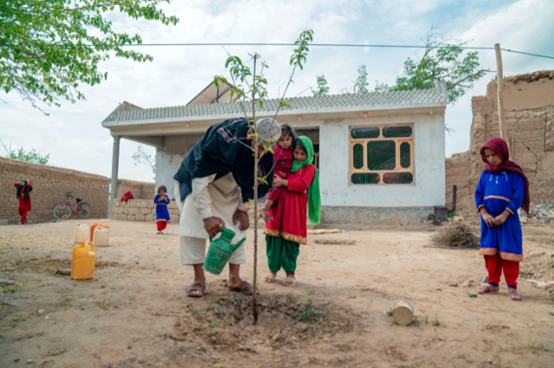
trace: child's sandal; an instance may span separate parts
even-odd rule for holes
[[[293,277],[286,277],[283,283],[283,286],[287,287],[294,286],[296,283],[296,279]]]
[[[492,290],[489,285],[484,285],[478,290],[478,294],[481,294],[494,293],[498,292],[498,288],[497,290]]]
[[[264,281],[267,283],[272,283],[276,277],[277,273],[270,272],[265,276]]]
[[[517,290],[510,290],[509,294],[509,298],[512,300],[517,301],[521,301],[522,299],[521,295],[518,294]]]

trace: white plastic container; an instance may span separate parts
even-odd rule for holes
[[[77,224],[75,232],[75,242],[76,244],[80,244],[91,241],[90,240],[90,231],[89,227],[85,224]]]
[[[106,247],[108,246],[109,236],[109,229],[101,226],[97,226],[94,231],[93,240],[92,240],[95,247]]]

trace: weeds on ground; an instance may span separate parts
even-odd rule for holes
[[[308,292],[307,290],[307,295],[312,295],[316,294],[315,291],[311,290],[309,290]]]
[[[111,310],[111,308],[113,304],[113,302],[111,302],[111,300],[113,293],[113,288],[112,291],[108,300],[100,302],[100,308],[104,309],[105,310]]]
[[[391,307],[387,313],[388,316],[392,316],[393,315],[394,307]]]
[[[538,341],[538,339],[531,337],[529,337],[528,340],[528,345],[533,351],[533,353],[535,353],[540,350],[545,351],[549,351],[553,349],[549,347],[542,341]]]
[[[435,316],[432,322],[433,326],[440,326],[440,322],[437,315],[435,313]]]
[[[302,314],[302,319],[308,321],[312,319],[312,318],[316,318],[320,316],[322,312],[318,310],[315,306],[312,305],[311,299],[308,299],[307,303],[306,304],[304,312]]]
[[[217,326],[216,322],[214,322],[209,326],[212,328],[217,328]]]
[[[57,309],[58,308],[66,307],[70,305],[71,301],[76,300],[79,298],[76,296],[67,296],[63,298],[56,304]]]

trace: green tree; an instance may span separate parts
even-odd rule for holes
[[[139,164],[143,164],[150,167],[152,169],[154,176],[154,180],[155,178],[156,170],[156,166],[155,159],[148,153],[144,151],[142,145],[139,145],[136,152],[132,155],[134,162],[135,166],[138,166]]]
[[[0,142],[3,146],[7,154],[8,158],[22,161],[45,165],[48,163],[50,154],[45,155],[47,156],[41,156],[35,149],[29,150],[31,151],[26,151],[22,148],[16,151],[5,145],[0,138]]]
[[[76,1],[62,0],[0,0],[0,86],[6,93],[17,92],[34,107],[40,109],[36,102],[41,101],[47,105],[60,106],[59,99],[63,98],[73,103],[86,97],[78,88],[82,85],[96,85],[107,78],[107,73],[98,69],[98,64],[113,55],[140,62],[152,61],[154,57],[122,47],[126,45],[142,43],[141,36],[115,32],[112,28],[112,23],[108,18],[109,13],[118,11],[132,18],[159,21],[164,25],[177,24],[179,20],[174,16],[166,16],[164,12],[157,7],[161,1],[170,3],[170,0],[80,0]]]
[[[367,81],[368,73],[366,67],[366,65],[363,65],[358,68],[358,76],[354,85],[354,93],[367,93],[370,91],[366,88],[369,84]]]
[[[327,81],[324,75],[320,75],[322,76],[317,76],[317,89],[311,88],[311,91],[314,96],[325,96],[329,94],[330,87],[327,86]]]
[[[258,142],[264,139],[257,131],[255,123],[257,106],[262,108],[268,96],[267,89],[268,82],[263,73],[269,66],[264,62],[260,60],[260,53],[249,54],[252,61],[253,67],[251,68],[244,64],[238,56],[229,56],[224,67],[229,68],[230,78],[222,76],[215,76],[214,81],[217,87],[221,81],[231,86],[231,93],[239,96],[238,101],[243,111],[245,119],[250,122],[252,133],[248,138],[254,140],[254,147],[258,147]],[[258,219],[258,187],[260,183],[268,184],[267,177],[260,177],[258,170],[258,163],[261,156],[257,149],[247,146],[253,150],[254,162],[254,197],[252,201],[254,209],[254,233],[253,292],[252,301],[254,325],[258,323],[258,304],[256,300],[257,290],[257,285]],[[297,68],[303,69],[309,49],[308,44],[313,41],[313,31],[308,29],[303,31],[295,42],[295,48],[288,62],[292,67],[292,71],[273,117],[275,120],[281,108],[290,106],[285,100],[286,92],[293,81],[293,77]],[[265,149],[272,152],[272,148],[264,145]]]
[[[434,80],[441,79],[446,81],[447,91],[450,102],[455,102],[473,87],[473,83],[486,75],[491,70],[480,68],[478,52],[469,52],[465,53],[462,47],[468,43],[449,39],[439,39],[432,29],[426,36],[426,48],[420,60],[409,58],[404,62],[403,75],[397,77],[395,85],[389,86],[384,83],[376,83],[374,91],[378,92],[387,91],[396,91],[434,88]]]

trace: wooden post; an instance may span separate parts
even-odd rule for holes
[[[503,71],[501,51],[501,47],[499,43],[496,43],[495,46],[497,66],[497,87],[498,103],[498,107],[499,127],[500,137],[504,139],[508,144],[510,146],[506,128],[505,123],[503,103]]]

